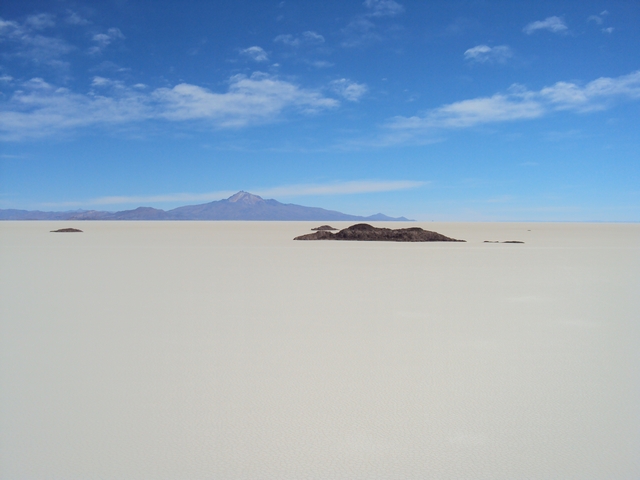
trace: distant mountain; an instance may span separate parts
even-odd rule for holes
[[[412,221],[404,217],[394,218],[379,213],[368,217],[351,215],[315,207],[309,207],[293,204],[284,204],[272,199],[265,199],[247,192],[241,191],[226,199],[203,204],[184,206],[166,211],[149,207],[139,207],[133,210],[128,210],[113,212],[91,210],[85,211],[49,212],[18,210],[0,210],[0,220],[251,220],[274,221],[359,221],[363,220],[374,221]]]
[[[0,209],[0,220],[66,220],[78,213],[77,211],[73,212],[52,212],[32,211],[12,209],[6,209],[4,210]]]

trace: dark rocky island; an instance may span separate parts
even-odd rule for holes
[[[83,231],[78,229],[72,228],[64,228],[60,229],[51,231],[51,233],[82,233]]]
[[[465,240],[459,240],[451,238],[435,232],[424,230],[418,227],[396,229],[382,228],[374,227],[368,224],[357,224],[341,230],[335,234],[325,230],[319,230],[314,233],[296,237],[294,240],[336,240],[359,241],[383,241],[406,242],[427,242],[438,241],[465,242]]]
[[[322,226],[310,229],[313,231],[336,231],[339,229],[330,226],[328,225],[322,225]]]

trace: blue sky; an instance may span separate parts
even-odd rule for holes
[[[4,2],[0,14],[0,208],[55,210],[91,209],[120,210],[145,205],[164,209],[225,198],[240,189],[283,201],[366,215],[381,212],[424,220],[504,220],[639,221],[640,211],[640,3],[633,1],[391,1],[169,1],[165,0],[37,1]]]

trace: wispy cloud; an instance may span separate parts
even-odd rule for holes
[[[53,27],[55,23],[54,17],[47,14],[31,15],[22,23],[0,19],[0,41],[6,41],[10,47],[5,49],[4,55],[8,57],[19,57],[34,63],[55,67],[67,67],[67,63],[61,60],[63,56],[74,50],[73,46],[61,39],[44,35],[40,31]]]
[[[523,32],[529,35],[539,30],[546,30],[555,33],[567,33],[568,28],[563,19],[559,17],[555,16],[551,16],[541,21],[535,21],[530,23],[523,28]]]
[[[404,117],[396,117],[389,123],[388,127],[397,130],[412,130],[442,128],[466,128],[487,123],[536,118],[542,116],[544,109],[540,103],[534,99],[530,93],[525,91],[516,93],[498,94],[488,97],[465,100],[453,103],[431,110],[422,116]]]
[[[614,78],[602,77],[586,84],[582,87],[574,83],[566,82],[558,82],[551,87],[544,88],[538,93],[542,101],[548,101],[555,110],[574,110],[580,112],[585,112],[607,109],[616,98],[640,99],[640,70],[629,74]]]
[[[302,184],[276,187],[264,189],[257,189],[255,193],[264,197],[291,197],[304,196],[327,195],[344,195],[396,191],[419,188],[427,185],[429,182],[417,181],[409,181],[405,180],[397,181],[362,180],[356,181],[322,184]]]
[[[349,195],[382,192],[398,191],[418,188],[426,186],[430,182],[401,180],[397,181],[371,180],[358,180],[356,181],[327,183],[323,184],[301,184],[252,189],[251,193],[267,198],[275,197],[280,198],[310,196]],[[224,199],[233,195],[237,191],[227,190],[202,193],[176,193],[153,195],[114,196],[104,196],[82,201],[72,201],[41,204],[47,207],[76,207],[122,205],[132,205],[169,204],[197,202],[209,202]]]
[[[599,26],[603,24],[606,17],[609,13],[606,9],[597,15],[590,15],[587,19],[587,23],[593,22]],[[601,27],[601,32],[606,34],[610,34],[614,31],[614,27]]]
[[[65,88],[58,88],[39,78],[32,79],[21,86],[8,101],[0,105],[0,138],[7,140],[20,140],[51,135],[88,127],[113,125],[150,120],[187,121],[201,121],[215,128],[234,128],[273,121],[286,111],[308,114],[338,107],[339,102],[322,94],[318,91],[305,89],[295,84],[267,74],[256,72],[252,76],[236,75],[230,79],[228,90],[224,93],[216,93],[200,86],[184,83],[171,88],[160,88],[147,93],[138,84],[132,87],[101,77],[93,77],[93,87],[98,90],[85,94],[75,93]]]
[[[599,25],[603,23],[603,20],[600,16],[596,15],[592,15],[588,17],[587,21],[590,22],[592,21]]]
[[[430,110],[423,114],[410,117],[396,117],[387,122],[386,129],[390,133],[387,139],[388,143],[396,143],[410,141],[443,129],[457,129],[474,127],[485,124],[533,119],[542,117],[556,111],[573,111],[582,113],[609,108],[618,99],[640,99],[640,70],[630,74],[614,78],[603,77],[590,82],[583,86],[569,82],[558,82],[552,86],[536,91],[531,91],[521,86],[515,85],[510,88],[507,93],[498,93],[492,96],[459,101]]]
[[[223,127],[237,127],[272,120],[288,107],[306,113],[313,113],[325,109],[337,107],[338,101],[323,96],[319,92],[303,89],[294,84],[263,73],[256,73],[249,77],[238,75],[232,77],[228,93],[214,93],[202,87],[188,84],[181,84],[171,88],[163,88],[155,90],[152,95],[162,108],[160,116],[172,120],[183,120],[206,119],[212,120],[217,125]]]
[[[368,87],[364,84],[360,84],[344,78],[330,82],[330,89],[347,100],[353,102],[357,102],[368,91]]]
[[[241,49],[241,53],[246,56],[257,62],[264,62],[268,61],[268,56],[265,50],[258,46],[252,46],[242,50]]]
[[[603,23],[604,19],[609,13],[607,10],[604,10],[597,15],[591,15],[587,18],[587,22],[594,22],[598,25],[600,25]]]
[[[305,45],[319,45],[325,43],[325,38],[321,35],[316,32],[312,31],[305,31],[301,35],[297,36],[289,34],[282,34],[275,37],[274,40],[275,43],[281,43],[293,47],[297,47]]]
[[[371,11],[367,14],[374,17],[395,16],[404,12],[404,7],[396,1],[392,0],[365,0],[364,5]]]
[[[342,43],[342,46],[347,47],[358,47],[382,40],[382,36],[376,31],[376,26],[369,18],[359,17],[349,23],[342,31],[345,38]]]
[[[96,45],[95,45],[89,49],[89,53],[93,54],[97,54],[101,53],[104,49],[117,40],[121,40],[125,39],[124,34],[117,28],[109,28],[106,33],[99,33],[93,35],[92,40]]]
[[[503,63],[513,56],[513,53],[510,47],[503,45],[492,47],[482,44],[483,45],[478,45],[469,49],[464,52],[464,59],[473,63]]]
[[[404,6],[393,0],[365,0],[363,4],[368,10],[368,11],[355,17],[342,31],[344,38],[341,46],[348,47],[358,47],[380,41],[384,38],[382,34],[377,31],[377,27],[373,20],[377,21],[385,17],[394,17],[404,12]]]
[[[328,61],[318,60],[312,61],[314,60],[310,60],[305,62],[316,68],[329,68],[334,66],[334,64]]]
[[[26,25],[28,25],[34,29],[39,30],[55,26],[55,17],[50,14],[42,13],[28,16],[25,22]]]
[[[71,10],[67,10],[67,16],[65,20],[67,24],[82,26],[89,25],[91,22],[77,13]]]

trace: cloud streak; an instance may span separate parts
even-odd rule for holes
[[[343,78],[330,82],[330,89],[347,100],[353,102],[357,102],[361,97],[367,93],[368,87],[364,84],[359,84],[348,79]]]
[[[393,0],[365,0],[364,4],[370,11],[367,15],[374,17],[395,16],[400,14],[404,12],[404,7],[400,4]]]
[[[312,31],[304,31],[301,35],[297,37],[290,34],[282,34],[275,37],[273,41],[276,43],[281,43],[293,47],[319,45],[323,44],[325,42],[325,38],[321,35],[316,32]]]
[[[333,195],[345,195],[396,191],[419,188],[428,184],[427,182],[419,181],[386,181],[363,180],[359,181],[355,181],[325,184],[304,184],[284,186],[265,189],[258,189],[255,193],[261,196],[287,197]]]
[[[69,65],[60,58],[76,49],[75,47],[61,39],[44,35],[40,32],[55,25],[53,16],[47,14],[31,15],[22,23],[0,19],[0,41],[6,41],[12,47],[3,54],[9,57],[16,57],[24,59],[36,64],[46,65],[52,67],[65,67]]]
[[[393,0],[365,0],[363,4],[368,10],[366,13],[356,16],[342,31],[345,38],[342,43],[342,47],[361,47],[376,42],[382,41],[384,37],[377,30],[377,26],[373,20],[380,20],[385,17],[394,17],[403,13],[405,10],[404,6]]]
[[[390,135],[386,138],[388,143],[397,143],[408,141],[446,129],[460,129],[495,123],[536,119],[557,111],[571,111],[582,113],[607,109],[617,101],[640,99],[640,70],[630,74],[614,78],[603,77],[590,82],[583,86],[569,82],[560,82],[535,92],[518,85],[512,86],[507,93],[497,93],[491,96],[465,100],[449,104],[430,110],[423,114],[410,117],[399,116],[391,119],[385,126]]]
[[[555,16],[551,16],[541,21],[535,21],[530,23],[523,28],[523,32],[530,35],[539,30],[545,30],[549,31],[553,33],[566,33],[568,29],[563,19],[559,17]]]
[[[329,196],[334,195],[350,195],[407,190],[426,186],[429,182],[404,180],[396,181],[372,180],[359,180],[357,181],[328,183],[324,184],[301,184],[252,189],[252,193],[266,198],[277,197]],[[70,207],[124,205],[143,205],[169,203],[208,202],[224,199],[233,195],[237,191],[227,190],[202,193],[176,193],[155,195],[115,196],[103,196],[84,201],[53,203],[42,204],[47,207]]]
[[[268,61],[268,56],[265,50],[258,46],[252,46],[242,50],[241,51],[242,54],[249,57],[257,62],[263,62]]]
[[[464,59],[472,63],[504,63],[513,56],[513,53],[509,46],[503,45],[492,47],[482,44],[469,49],[464,52]]]
[[[304,114],[311,114],[339,107],[339,102],[322,94],[318,91],[305,89],[295,84],[260,72],[250,76],[238,75],[231,77],[226,93],[217,93],[200,86],[184,83],[168,88],[159,88],[146,94],[142,88],[128,87],[122,83],[99,77],[94,78],[93,85],[95,89],[86,94],[75,93],[65,88],[57,88],[37,78],[23,84],[21,89],[15,91],[8,101],[0,105],[0,138],[4,140],[19,140],[48,136],[87,127],[115,125],[150,120],[161,120],[177,122],[199,121],[213,128],[236,128],[273,121],[288,111]]]
[[[106,33],[93,34],[92,40],[96,45],[90,48],[89,51],[90,54],[99,54],[111,44],[116,41],[125,39],[124,34],[117,28],[109,28]]]

